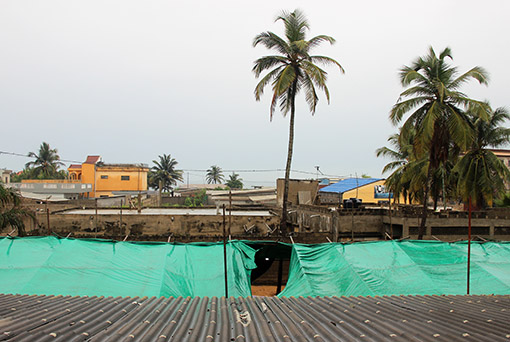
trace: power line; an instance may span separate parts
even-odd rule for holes
[[[13,152],[1,151],[0,150],[0,155],[3,154],[16,156],[28,158],[34,158],[26,154],[22,154]],[[73,163],[81,163],[81,161],[69,160],[63,159],[59,159],[59,161]]]
[[[279,172],[284,172],[286,169],[224,169],[221,171],[226,172],[251,173]],[[15,156],[29,158],[34,158],[27,154],[15,153],[17,152],[0,151],[0,155],[2,154]],[[295,170],[291,170],[291,172],[312,175],[316,175],[316,172],[309,171]],[[187,172],[207,172],[210,170],[204,169],[182,169],[182,171]],[[321,171],[321,175],[328,177],[339,178],[345,178],[348,176],[339,175],[323,174]],[[59,159],[59,161],[71,163],[77,163],[81,164],[82,162],[80,161],[63,159]],[[198,177],[199,175],[194,174]]]

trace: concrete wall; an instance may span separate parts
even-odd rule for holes
[[[124,210],[124,215],[90,215],[55,213],[50,215],[50,225],[51,231],[61,236],[67,236],[70,232],[72,237],[92,237],[118,239],[123,239],[127,234],[129,240],[148,240],[167,241],[170,236],[173,241],[216,241],[223,238],[223,217],[218,215],[152,215],[134,214],[126,215]],[[231,236],[235,239],[241,239],[267,236],[268,230],[267,226],[276,231],[276,227],[279,221],[276,216],[232,216]],[[36,215],[36,220],[26,219],[26,230],[29,235],[44,235],[48,233],[47,216],[43,211]],[[10,232],[6,230],[0,232],[3,235]],[[228,217],[226,217],[226,226],[228,230]]]
[[[298,180],[290,179],[289,182],[289,186],[288,203],[296,205],[300,204],[298,200],[298,193],[301,191],[310,192],[310,197],[313,203],[316,199],[319,187],[319,180]],[[284,180],[281,178],[277,180],[277,203],[280,208],[283,204]]]

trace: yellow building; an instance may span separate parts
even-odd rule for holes
[[[384,179],[369,178],[348,178],[323,188],[319,190],[320,198],[321,203],[325,203],[338,204],[343,203],[343,200],[353,198],[361,199],[363,204],[364,203],[378,204],[382,202],[388,202],[392,194],[388,193],[384,185],[385,181]]]
[[[84,184],[92,184],[92,191],[88,192],[85,196],[90,198],[107,197],[114,195],[123,195],[136,194],[147,191],[147,176],[149,169],[147,165],[141,164],[109,164],[103,163],[100,156],[88,156],[85,162],[81,164],[71,164],[68,169],[70,181],[80,181]]]

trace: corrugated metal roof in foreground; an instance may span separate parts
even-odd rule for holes
[[[0,295],[0,341],[506,341],[510,340],[510,296],[427,296],[287,298],[265,297],[233,298],[125,298]]]

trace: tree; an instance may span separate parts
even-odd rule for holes
[[[494,199],[505,192],[505,181],[510,181],[510,172],[503,162],[495,156],[493,152],[488,149],[488,147],[498,147],[508,144],[510,136],[510,128],[501,127],[501,124],[510,118],[508,111],[503,108],[499,108],[494,111],[489,113],[489,121],[482,120],[479,116],[469,112],[471,121],[474,128],[474,136],[470,148],[462,157],[455,167],[455,171],[459,173],[458,186],[458,192],[466,203],[470,198],[475,207],[484,207],[487,205],[492,206]]]
[[[399,133],[391,135],[388,139],[391,147],[382,147],[376,150],[376,157],[387,157],[393,160],[383,168],[382,173],[393,171],[391,175],[386,180],[386,185],[389,191],[393,193],[394,201],[399,202],[401,194],[404,196],[404,204],[409,196],[410,204],[413,196],[410,190],[411,185],[411,181],[407,175],[411,169],[416,169],[415,165],[409,164],[414,162],[415,158],[413,152],[413,144],[415,136],[414,130],[410,130],[407,134],[401,134],[401,128]]]
[[[273,95],[270,107],[270,121],[278,104],[284,117],[290,112],[289,138],[284,187],[282,215],[280,227],[284,233],[287,229],[287,208],[290,172],[292,159],[294,135],[295,105],[295,100],[298,93],[303,90],[310,112],[314,115],[319,100],[317,90],[323,91],[329,104],[329,91],[326,85],[327,73],[317,65],[335,65],[344,73],[342,66],[332,58],[324,56],[311,55],[311,50],[324,42],[332,44],[336,41],[331,36],[321,35],[306,40],[306,32],[309,28],[308,22],[302,11],[296,10],[292,13],[284,12],[275,20],[282,21],[285,27],[285,38],[280,37],[274,33],[269,31],[261,33],[255,37],[253,43],[254,47],[260,44],[271,50],[277,51],[277,55],[263,56],[255,61],[253,71],[257,79],[264,71],[269,70],[257,85],[254,92],[256,100],[259,101],[266,86],[271,83]]]
[[[216,165],[212,165],[210,169],[207,170],[206,179],[208,184],[220,184],[224,181],[224,176],[220,167]]]
[[[229,188],[234,189],[242,189],[243,187],[242,179],[240,177],[239,179],[239,174],[233,172],[232,175],[229,176],[229,180],[225,183]]]
[[[28,156],[36,159],[27,163],[26,163],[25,167],[29,169],[33,167],[31,171],[31,176],[34,178],[53,178],[58,177],[58,167],[65,165],[60,160],[57,149],[51,149],[49,143],[43,142],[40,146],[39,151],[37,154],[33,152],[29,152]]]
[[[23,218],[27,216],[31,216],[26,210],[22,208],[21,201],[21,196],[14,190],[10,188],[7,188],[0,184],[0,230],[9,227],[15,228],[18,232],[18,236],[24,236],[25,234]]]
[[[414,152],[418,157],[425,156],[428,160],[427,174],[423,194],[423,213],[417,239],[422,239],[424,234],[427,216],[427,204],[432,178],[436,170],[442,165],[444,166],[450,155],[453,147],[465,149],[471,140],[472,132],[469,119],[464,111],[467,107],[476,108],[476,112],[484,119],[486,119],[487,106],[482,102],[470,98],[460,91],[461,86],[473,79],[477,80],[480,84],[488,84],[488,75],[484,69],[477,66],[463,74],[459,75],[457,68],[447,64],[446,58],[452,59],[450,48],[445,48],[438,57],[431,46],[427,56],[418,58],[409,66],[404,66],[400,72],[400,79],[402,86],[408,88],[400,94],[400,98],[390,111],[390,119],[395,125],[401,122],[404,116],[409,113],[408,117],[402,127],[403,132],[415,128],[416,136],[413,146]]]
[[[158,156],[159,161],[153,160],[154,165],[151,169],[149,177],[149,186],[157,190],[164,191],[171,191],[173,187],[177,184],[177,181],[183,181],[183,170],[175,170],[178,163],[170,154],[168,155],[164,154]]]

